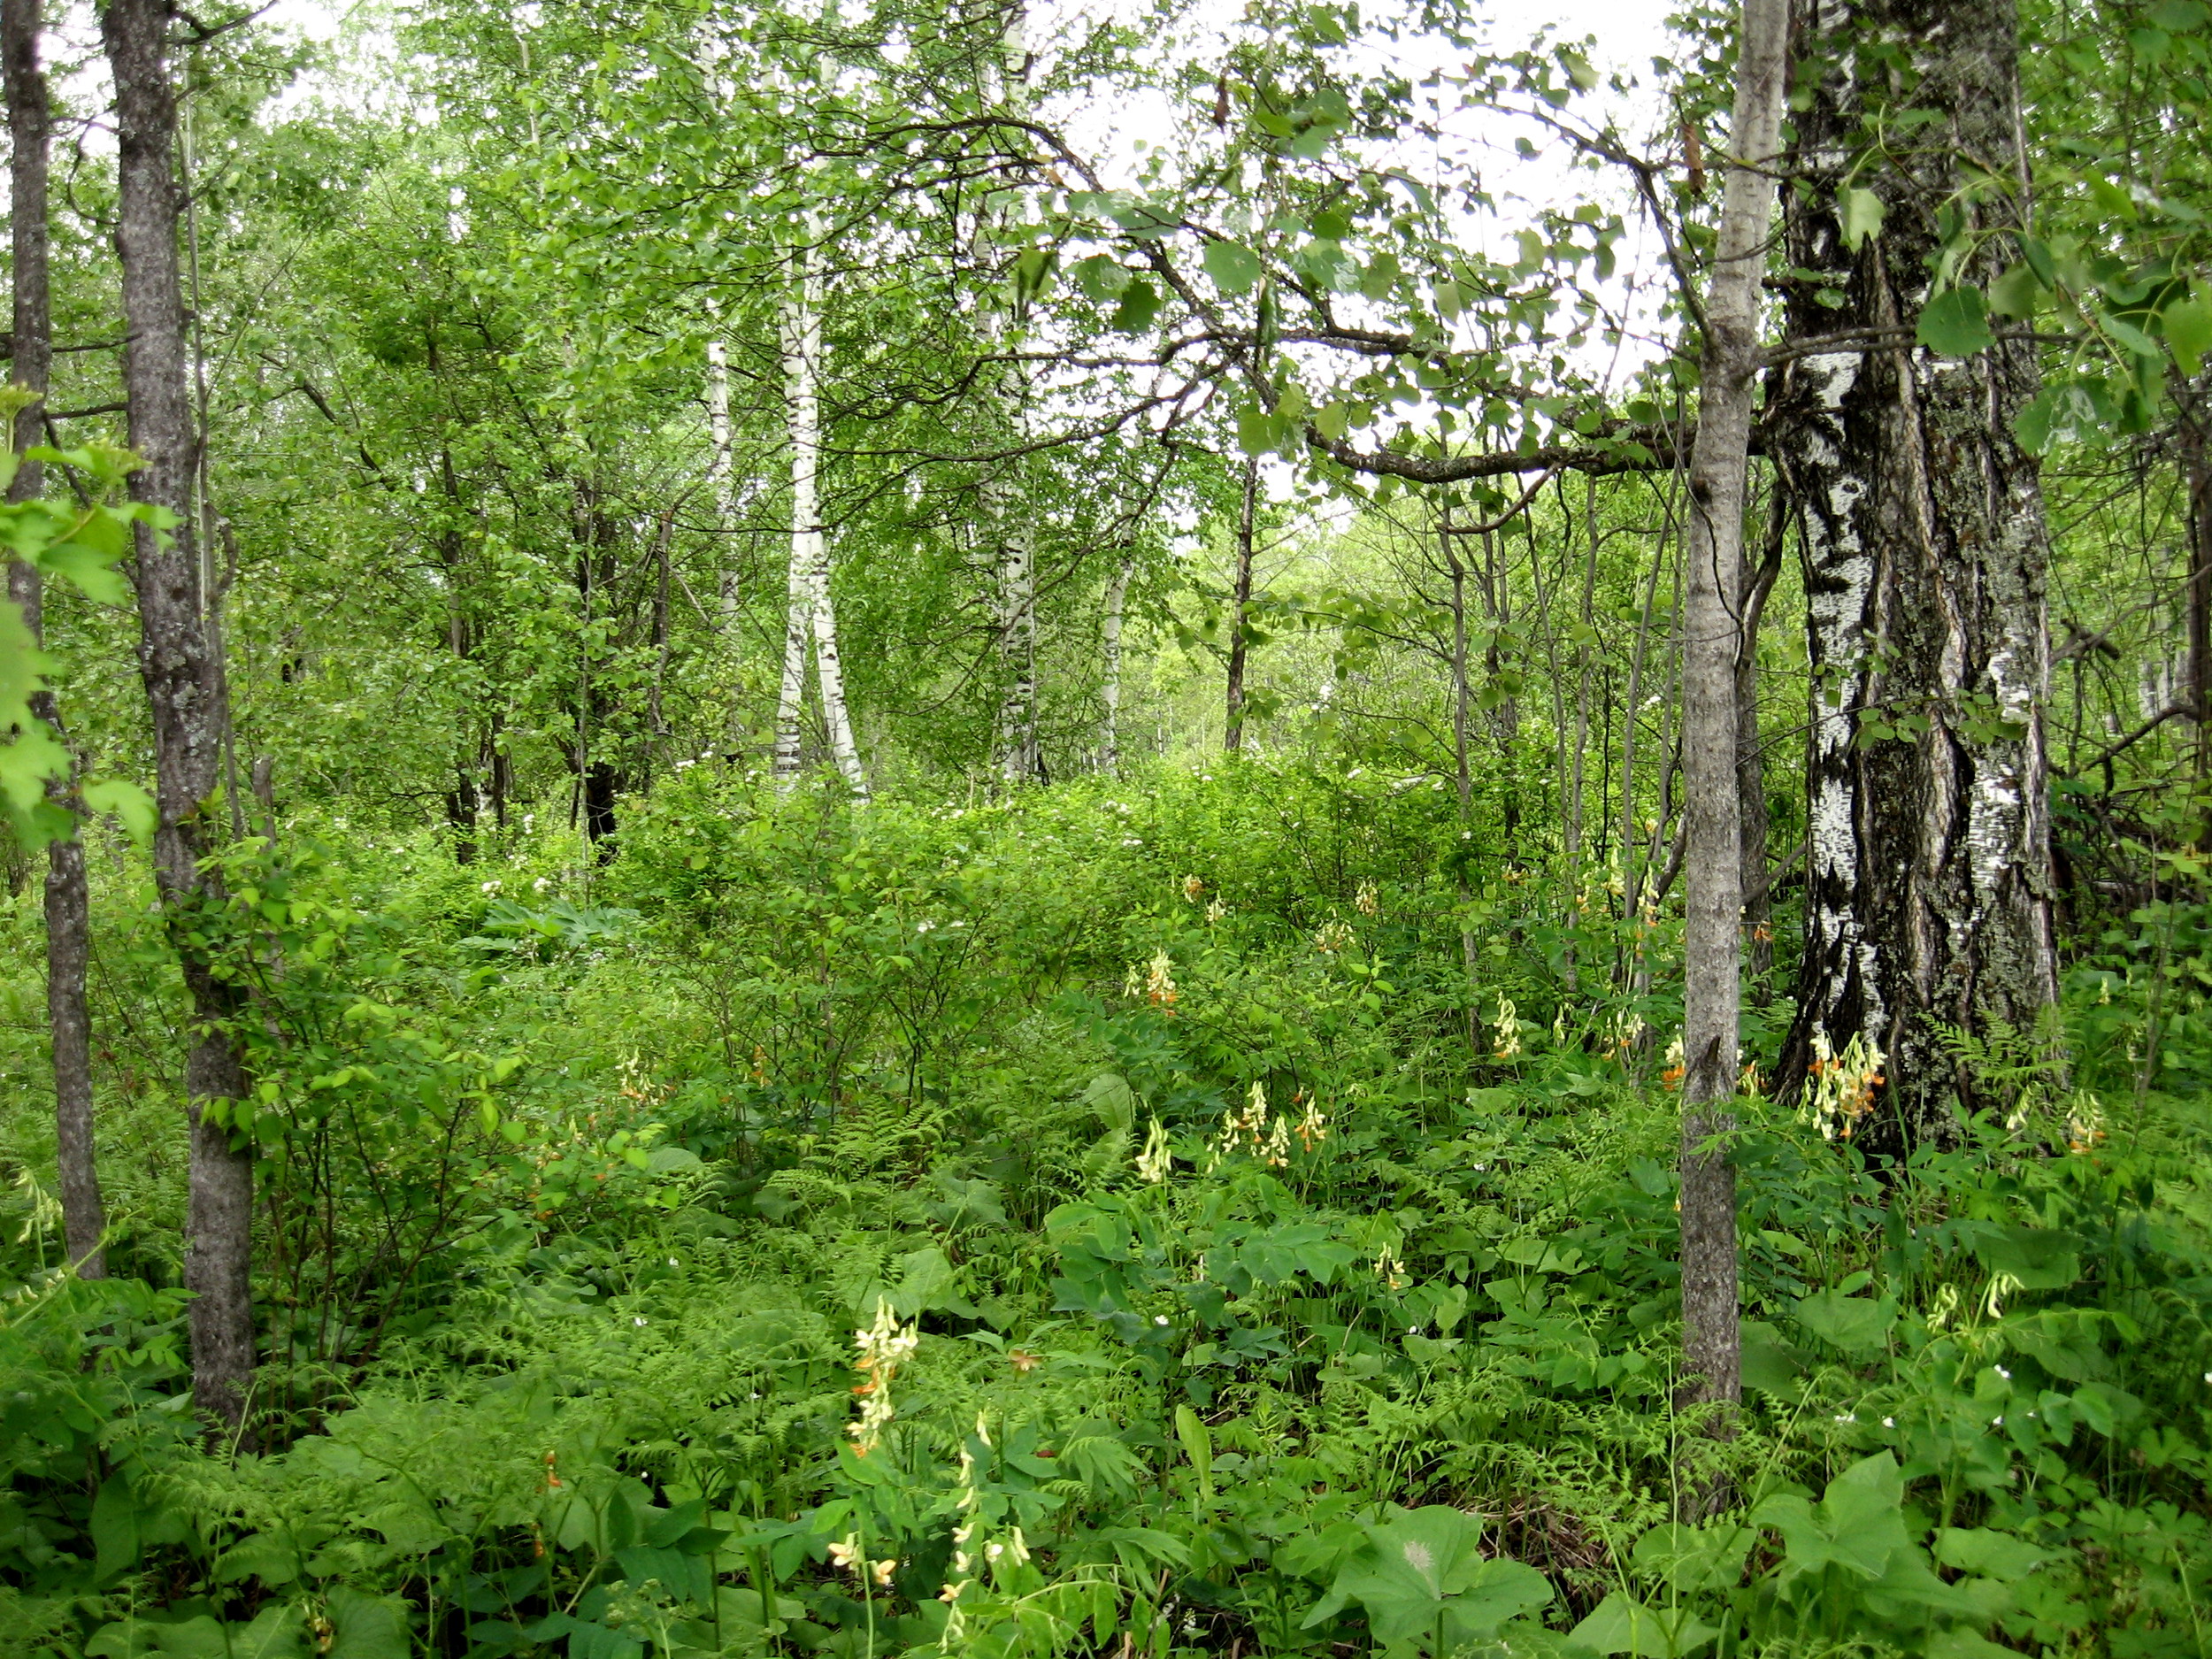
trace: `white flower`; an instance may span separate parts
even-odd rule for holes
[[[496,895],[501,891],[503,884],[501,880],[496,879],[484,881],[480,886],[480,891],[487,895]]]
[[[672,1267],[675,1267],[679,1266],[679,1262],[677,1257],[672,1256],[667,1259],[668,1264]]]
[[[1895,1426],[1895,1420],[1893,1417],[1886,1417],[1883,1420],[1883,1427],[1893,1430]]]
[[[534,892],[542,895],[549,889],[552,884],[549,878],[540,876],[532,884]]]
[[[642,1316],[635,1316],[634,1319],[634,1325],[638,1327],[645,1327],[648,1324],[648,1319]]]
[[[1997,1375],[2001,1379],[2008,1381],[2011,1379],[2011,1372],[2006,1368],[2001,1365],[1993,1367]]]
[[[1840,1424],[1856,1423],[1855,1413],[1839,1414],[1834,1420]]]
[[[1154,1322],[1156,1325],[1163,1327],[1167,1326],[1170,1323],[1169,1317],[1164,1315],[1156,1315]]]
[[[2002,1415],[1999,1415],[1992,1418],[1992,1426],[2001,1426],[2004,1420]]]

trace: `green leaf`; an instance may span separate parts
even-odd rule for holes
[[[1423,1643],[1436,1641],[1443,1653],[1492,1636],[1507,1621],[1541,1607],[1552,1600],[1552,1587],[1540,1573],[1520,1562],[1482,1558],[1478,1548],[1483,1528],[1478,1517],[1439,1504],[1401,1513],[1386,1523],[1365,1526],[1366,1543],[1339,1572],[1329,1594],[1302,1622],[1306,1629],[1325,1624],[1352,1601],[1361,1603],[1375,1639],[1391,1655],[1412,1654]]]
[[[1989,296],[1990,308],[1994,314],[2024,319],[2031,317],[2043,288],[2031,266],[2024,262],[2009,268],[1991,285]]]
[[[1650,1607],[1625,1592],[1613,1591],[1567,1635],[1568,1645],[1601,1655],[1628,1655],[1632,1659],[1679,1659],[1704,1647],[1721,1632],[1717,1628],[1701,1621],[1687,1608],[1663,1609]]]
[[[1895,1309],[1885,1302],[1827,1291],[1809,1295],[1798,1302],[1794,1315],[1801,1326],[1817,1338],[1847,1353],[1867,1353],[1882,1347],[1897,1317]]]
[[[1258,256],[1240,244],[1227,241],[1210,241],[1205,247],[1202,261],[1209,277],[1225,293],[1239,296],[1248,292],[1262,274],[1263,265]]]
[[[1920,344],[1945,357],[1960,357],[1970,356],[1994,343],[1987,321],[1987,302],[1978,288],[1961,286],[1937,296],[1923,309],[1916,333]]]
[[[2041,456],[2049,447],[2057,411],[2057,403],[2054,391],[2046,388],[2018,411],[2013,421],[2014,434],[2024,449],[2032,455]]]
[[[2196,293],[2166,305],[2160,316],[2164,337],[2176,362],[2185,374],[2193,376],[2200,372],[2205,353],[2212,348],[2212,299]]]
[[[1161,304],[1160,295],[1148,280],[1140,277],[1129,280],[1109,326],[1118,332],[1133,334],[1145,332],[1152,326]]]
[[[1128,270],[1110,256],[1101,254],[1088,257],[1076,264],[1069,273],[1071,281],[1084,296],[1095,303],[1103,304],[1120,296],[1131,277]]]
[[[2042,1291],[2062,1289],[2074,1284],[2081,1276],[2081,1264],[2072,1235],[2046,1229],[2016,1226],[1994,1230],[1975,1242],[1975,1252],[1990,1272],[2007,1276],[2022,1290]]]
[[[1205,1425],[1187,1404],[1178,1404],[1175,1414],[1175,1426],[1178,1438],[1191,1463],[1202,1492],[1209,1499],[1211,1495],[1212,1450],[1210,1433]]]
[[[2010,1583],[2024,1578],[2054,1556],[2053,1553],[2012,1535],[1987,1528],[1960,1529],[1945,1527],[1938,1534],[1934,1555],[1945,1566]]]
[[[94,813],[113,813],[134,841],[142,846],[150,844],[158,820],[157,807],[146,790],[135,784],[120,779],[97,779],[86,781],[80,791],[86,807]]]
[[[1832,1565],[1867,1580],[1882,1578],[1894,1554],[1912,1548],[1903,1524],[1903,1479],[1892,1455],[1885,1451],[1852,1466],[1831,1481],[1818,1506],[1796,1494],[1782,1494],[1762,1502],[1748,1517],[1755,1525],[1772,1528],[1781,1534],[1786,1555],[1778,1571],[1778,1583],[1783,1589]]]
[[[1839,204],[1839,216],[1841,235],[1847,250],[1855,252],[1868,239],[1878,236],[1886,214],[1886,205],[1872,190],[1854,187],[1843,191]]]

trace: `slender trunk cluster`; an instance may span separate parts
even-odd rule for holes
[[[140,666],[151,714],[158,814],[153,850],[157,885],[189,998],[194,1029],[186,1069],[190,1139],[186,1266],[196,1404],[232,1425],[242,1421],[255,1361],[250,1274],[253,1171],[251,1148],[234,1145],[229,1109],[247,1093],[246,1064],[234,1029],[241,998],[211,955],[210,914],[225,900],[219,879],[200,864],[220,825],[210,813],[220,783],[228,718],[224,673],[211,638],[192,495],[197,454],[179,257],[180,190],[173,169],[178,111],[165,51],[171,11],[158,0],[110,0],[100,19],[114,82],[119,172],[116,235],[127,336],[122,357],[130,443],[144,464],[132,479],[134,499],[163,510],[173,522],[165,532],[137,526],[132,571],[141,621]]]
[[[1789,324],[1793,336],[1853,331],[1894,343],[1798,358],[1783,376],[1783,477],[1801,524],[1815,703],[1810,749],[1806,939],[1783,1083],[1801,1083],[1824,1047],[1839,1054],[1855,1037],[1885,1057],[1885,1104],[1861,1136],[1884,1150],[1953,1134],[1952,1097],[1972,1098],[1973,1081],[1943,1049],[1938,1026],[2030,1031],[2056,994],[2043,709],[2049,665],[2044,592],[2048,555],[2038,468],[2014,437],[2014,418],[2039,388],[2035,345],[2019,334],[1963,358],[1945,358],[1911,343],[1950,216],[1969,242],[1958,280],[1985,285],[2008,263],[2026,204],[2016,92],[2017,18],[2012,0],[1878,0],[1819,8],[1808,52],[1830,66],[1795,121],[1801,186],[1788,230]],[[1838,197],[1846,186],[1872,190],[1885,208],[1878,233],[1847,246]],[[1855,171],[1877,108],[1886,134],[1882,163]]]
[[[81,1278],[105,1278],[105,1213],[96,1168],[86,976],[89,955],[89,908],[83,844],[73,833],[50,843],[43,898],[47,941],[47,994],[55,1087],[58,1176],[67,1256]],[[12,441],[19,453],[41,442],[51,355],[48,216],[50,105],[40,58],[42,9],[37,0],[0,0],[0,79],[4,79],[12,148],[11,175],[15,381],[42,396],[17,415]],[[10,565],[9,590],[35,642],[43,640],[43,593],[38,567],[19,561]],[[26,460],[16,472],[7,495],[11,503],[33,500],[43,486],[41,464]],[[67,743],[54,693],[42,688],[30,698],[31,711]],[[50,785],[49,799],[77,816],[74,777]]]
[[[810,236],[797,257],[798,283],[783,307],[780,330],[792,461],[792,520],[784,657],[780,695],[774,768],[776,777],[786,787],[798,778],[802,763],[805,669],[810,641],[815,657],[821,707],[832,756],[847,785],[863,799],[868,794],[846,703],[829,578],[829,557],[819,509],[817,482],[821,446],[818,377],[822,349],[818,249]]]
[[[1741,626],[1740,583],[1751,411],[1760,352],[1761,300],[1786,77],[1787,0],[1744,0],[1725,195],[1706,309],[1703,386],[1689,484],[1691,504],[1683,626],[1684,766],[1687,802],[1681,1221],[1681,1267],[1686,1402],[1734,1402],[1740,1390],[1734,1167],[1722,1139],[1732,1127],[1739,1054],[1741,885],[1737,737],[1737,664],[1747,641]]]

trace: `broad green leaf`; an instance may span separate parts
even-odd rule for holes
[[[1363,1606],[1374,1638],[1389,1655],[1412,1654],[1425,1643],[1440,1641],[1444,1653],[1493,1635],[1506,1622],[1545,1605],[1552,1599],[1552,1587],[1540,1573],[1521,1563],[1480,1556],[1481,1521],[1463,1511],[1439,1504],[1402,1513],[1385,1523],[1366,1526],[1366,1546],[1340,1569],[1329,1594],[1302,1621],[1306,1629],[1326,1623],[1352,1601]]]
[[[1988,348],[1994,341],[1987,323],[1987,301],[1978,289],[1963,286],[1952,288],[1931,300],[1920,314],[1916,332],[1919,343],[1944,357],[1962,357]]]
[[[2046,453],[2051,441],[2057,411],[2057,402],[2054,391],[2046,388],[2018,411],[2013,421],[2014,433],[2024,449],[2033,456]]]
[[[120,779],[98,779],[87,781],[80,791],[86,807],[93,812],[113,814],[135,842],[143,845],[150,844],[159,818],[156,803],[147,791],[136,784]]]
[[[1989,295],[1990,310],[1993,314],[2024,319],[2032,317],[2042,288],[2032,267],[2024,262],[2009,268],[1991,285]]]
[[[1995,1230],[1975,1242],[1975,1253],[1992,1273],[2005,1275],[2022,1290],[2042,1291],[2063,1289],[2081,1278],[2081,1263],[2073,1237],[2067,1233],[2024,1225]]]
[[[1854,186],[1843,191],[1839,204],[1839,228],[1846,248],[1855,252],[1868,239],[1878,236],[1886,214],[1886,205],[1874,191]]]
[[[1148,280],[1139,277],[1131,280],[1124,290],[1120,303],[1110,321],[1110,326],[1118,332],[1133,334],[1147,331],[1153,326],[1161,304],[1159,293]]]
[[[1943,1528],[1938,1534],[1934,1555],[1943,1564],[1970,1573],[2010,1582],[2025,1577],[2042,1563],[2053,1558],[2053,1553],[2012,1535],[1988,1528]]]
[[[1702,1621],[1688,1608],[1654,1608],[1624,1592],[1614,1591],[1568,1633],[1568,1646],[1600,1655],[1627,1655],[1632,1659],[1681,1659],[1704,1647],[1721,1632]]]
[[[47,572],[65,579],[96,603],[119,605],[127,602],[130,591],[113,566],[117,553],[107,553],[81,539],[55,543],[42,555],[38,562]]]
[[[1795,1310],[1796,1321],[1808,1332],[1846,1353],[1865,1353],[1882,1347],[1897,1317],[1893,1307],[1870,1298],[1842,1295],[1834,1292],[1819,1292],[1800,1300]]]
[[[1077,263],[1069,273],[1070,280],[1077,289],[1094,303],[1103,304],[1120,296],[1131,276],[1127,269],[1110,256],[1100,254],[1091,256]]]
[[[1258,280],[1263,268],[1258,256],[1240,244],[1227,241],[1211,241],[1206,245],[1202,257],[1203,266],[1211,280],[1226,294],[1241,295],[1248,291]]]
[[[2177,365],[2185,374],[2194,376],[2201,371],[2204,355],[2212,349],[2212,298],[2200,294],[2193,294],[2167,305],[2161,313],[2162,332]]]

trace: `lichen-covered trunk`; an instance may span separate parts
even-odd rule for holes
[[[81,1279],[105,1278],[105,1211],[96,1169],[88,1002],[88,893],[82,841],[75,833],[50,843],[43,897],[47,941],[47,1000],[56,1102],[57,1171],[67,1255]],[[0,81],[4,81],[12,147],[11,188],[15,381],[42,395],[47,390],[51,355],[48,213],[50,105],[40,58],[42,9],[37,0],[0,0]],[[42,579],[37,566],[19,561],[9,567],[9,591],[35,641],[43,641]],[[12,437],[19,453],[42,442],[42,400],[19,411]],[[38,461],[21,463],[7,490],[10,502],[29,501],[41,492],[43,471]],[[30,697],[31,710],[66,742],[55,695],[42,689]],[[49,784],[49,798],[77,817],[74,776]]]
[[[228,1108],[246,1094],[246,1065],[234,1029],[242,1000],[209,948],[204,914],[225,902],[219,879],[201,870],[229,716],[224,677],[205,607],[191,488],[199,439],[193,421],[178,242],[180,192],[173,172],[177,110],[165,48],[172,12],[158,0],[108,0],[100,20],[114,83],[119,189],[116,233],[127,338],[122,357],[130,445],[145,464],[132,478],[133,497],[173,515],[173,526],[162,534],[137,526],[131,570],[141,621],[140,666],[151,714],[158,814],[153,849],[157,887],[193,1012],[186,1078],[190,1137],[185,1272],[196,1406],[232,1425],[242,1421],[255,1361],[250,1285],[252,1150],[233,1145]]]
[[[1788,228],[1788,330],[1796,338],[1858,330],[1878,345],[1802,357],[1786,368],[1778,401],[1786,434],[1776,458],[1802,527],[1812,671],[1806,932],[1795,1021],[1781,1063],[1784,1088],[1801,1085],[1823,1041],[1839,1054],[1855,1035],[1886,1056],[1875,1110],[1858,1133],[1883,1151],[1953,1135],[1953,1099],[1973,1100],[1975,1082],[1945,1051],[1939,1027],[2030,1030],[2056,995],[2043,713],[2048,671],[2045,593],[2047,545],[2037,465],[2015,440],[2013,418],[2038,388],[2035,346],[2015,336],[1964,358],[1941,357],[1913,342],[1945,214],[1956,214],[1968,249],[1957,280],[1984,286],[2010,261],[2025,202],[2016,89],[2017,19],[2013,0],[1871,0],[1851,9],[1829,0],[1814,9],[1807,52],[1832,65],[1795,122],[1797,190]],[[1847,247],[1838,198],[1846,187],[1872,190],[1885,209],[1878,234]],[[1892,139],[1880,162],[1846,174],[1866,153],[1876,106]]]

